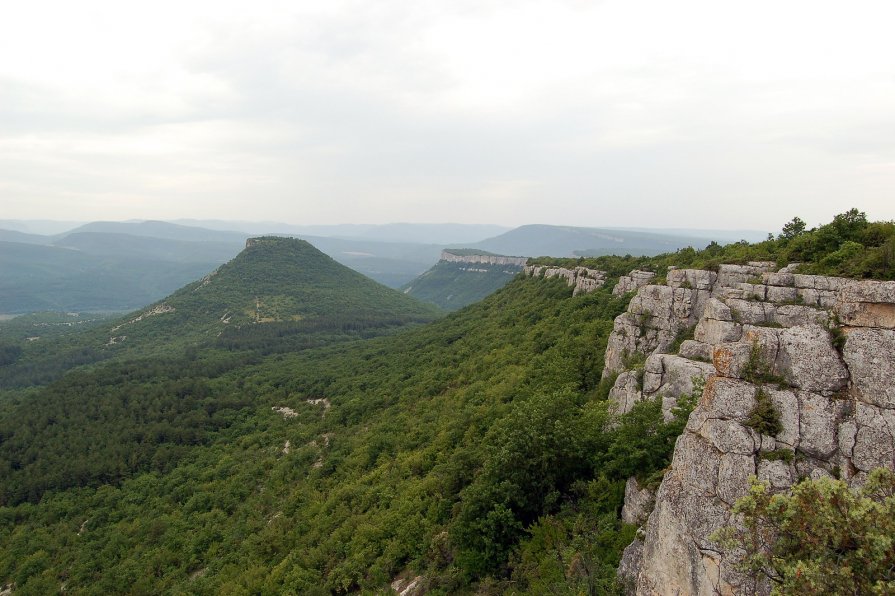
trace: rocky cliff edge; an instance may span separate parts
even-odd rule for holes
[[[722,265],[718,271],[671,270],[664,285],[646,284],[642,272],[635,276],[640,285],[626,312],[616,319],[606,354],[604,376],[616,376],[610,398],[622,413],[644,398],[660,398],[667,417],[681,395],[692,393],[696,379],[706,380],[703,393],[675,447],[673,461],[656,493],[628,481],[623,517],[630,523],[644,523],[641,537],[627,549],[619,572],[634,594],[768,594],[771,588],[759,578],[742,576],[735,568],[736,553],[727,552],[710,538],[715,531],[738,522],[731,511],[736,500],[747,493],[750,476],[756,476],[777,491],[786,491],[801,478],[831,475],[860,486],[870,469],[895,465],[895,283],[794,274],[791,266],[778,271],[773,263],[755,262],[744,265]],[[756,430],[753,414],[759,401],[771,403],[780,423],[772,436]]]

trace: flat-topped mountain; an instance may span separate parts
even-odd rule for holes
[[[499,255],[475,249],[447,249],[442,251],[440,260],[435,266],[404,286],[403,290],[406,294],[448,310],[456,310],[480,300],[502,287],[520,273],[527,261],[527,257],[515,257]]]

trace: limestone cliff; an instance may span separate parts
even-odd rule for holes
[[[794,274],[788,268],[778,271],[771,263],[757,262],[744,266],[722,265],[718,271],[670,270],[666,285],[642,285],[625,313],[618,317],[608,344],[604,376],[617,375],[610,397],[625,412],[639,399],[661,397],[667,415],[679,396],[692,391],[694,378],[706,379],[704,392],[675,448],[673,461],[655,495],[629,481],[624,512],[626,520],[640,524],[654,501],[641,538],[627,549],[620,571],[636,594],[767,594],[770,588],[761,579],[743,576],[734,569],[735,554],[724,550],[709,538],[716,530],[736,523],[731,506],[747,491],[751,475],[784,492],[801,478],[834,475],[860,486],[870,469],[895,463],[895,282],[879,282]],[[759,400],[769,400],[780,419],[779,430],[772,436],[757,432],[749,420]],[[768,456],[788,450],[790,458]]]
[[[529,265],[524,268],[524,275],[532,277],[537,277],[550,278],[557,277],[565,280],[569,286],[574,288],[573,295],[577,295],[592,292],[600,288],[605,284],[606,278],[605,272],[598,270],[581,267],[576,267],[572,269],[538,265]]]
[[[527,257],[517,257],[486,254],[460,254],[447,250],[441,252],[440,260],[448,262],[494,265],[506,265],[516,267],[524,267],[527,262]]]

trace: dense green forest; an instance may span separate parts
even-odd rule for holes
[[[68,376],[44,389],[21,392],[3,400],[0,452],[2,487],[0,577],[9,577],[22,593],[43,593],[65,583],[69,589],[100,593],[132,586],[137,593],[181,588],[204,593],[282,592],[325,593],[379,587],[404,569],[425,573],[433,589],[454,593],[482,580],[504,587],[570,581],[557,555],[579,557],[581,567],[571,581],[611,587],[619,553],[632,534],[617,521],[625,475],[635,469],[645,474],[665,466],[677,430],[667,430],[658,409],[645,409],[611,430],[599,380],[604,345],[614,318],[626,305],[607,291],[574,298],[562,281],[520,279],[485,302],[431,325],[398,335],[252,361],[248,353],[216,349],[190,359],[115,364]],[[271,409],[291,407],[294,418]],[[626,451],[633,437],[638,452]]]
[[[17,594],[77,593],[320,594],[382,591],[394,577],[421,575],[430,593],[619,593],[614,570],[635,529],[619,521],[625,479],[634,474],[647,484],[658,483],[695,399],[684,400],[673,421],[664,424],[659,402],[644,401],[620,419],[608,411],[608,383],[600,378],[607,337],[631,296],[612,297],[614,278],[634,267],[701,266],[763,258],[804,262],[803,269],[892,279],[893,224],[870,222],[853,210],[812,231],[791,221],[780,236],[755,245],[737,244],[652,257],[602,257],[588,262],[610,272],[610,282],[595,293],[575,296],[563,280],[518,277],[485,300],[422,326],[436,314],[406,297],[399,303],[293,241],[256,245],[210,280],[193,283],[163,302],[176,310],[134,323],[145,349],[122,350],[32,383],[20,372],[41,361],[40,354],[10,337],[8,357],[0,366],[0,431],[0,585],[14,583]],[[90,345],[131,316],[58,339],[71,347]],[[230,323],[221,323],[222,307],[234,313]],[[309,261],[310,274],[292,266]],[[271,271],[294,271],[277,279]]]

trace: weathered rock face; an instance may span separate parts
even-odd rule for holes
[[[655,491],[645,487],[641,487],[636,478],[628,478],[625,489],[625,502],[621,514],[623,521],[630,524],[641,524],[645,522],[653,506],[655,495]]]
[[[633,270],[626,276],[621,276],[613,291],[613,296],[620,296],[629,292],[635,291],[641,287],[647,285],[655,278],[656,274],[648,271]]]
[[[448,262],[452,262],[473,264],[506,265],[517,267],[524,267],[527,263],[527,257],[517,257],[494,255],[472,254],[456,254],[448,250],[443,250],[439,259]]]
[[[592,292],[600,288],[605,284],[606,278],[605,272],[583,267],[576,267],[573,269],[535,265],[527,265],[524,269],[524,274],[533,277],[542,277],[547,278],[558,277],[566,280],[567,284],[574,288],[573,295],[583,294]]]
[[[857,486],[874,467],[895,467],[895,282],[876,282],[794,274],[788,268],[775,272],[771,263],[751,263],[745,266],[722,265],[717,273],[688,270],[670,271],[667,286],[645,285],[632,300],[626,313],[618,317],[608,345],[604,375],[618,374],[610,396],[622,413],[643,397],[661,397],[666,417],[680,396],[693,391],[693,378],[707,379],[705,389],[675,448],[672,464],[658,490],[642,536],[626,552],[619,573],[636,594],[769,594],[770,585],[736,572],[736,557],[710,540],[716,530],[737,523],[731,508],[747,491],[752,474],[779,491],[786,491],[801,478],[835,474]],[[780,421],[775,436],[763,435],[749,425],[758,400],[769,400]],[[639,523],[649,502],[636,485],[628,484],[624,511],[628,522]],[[668,354],[676,334],[693,326],[693,339],[681,342],[678,354]],[[638,353],[643,370],[624,370]]]

